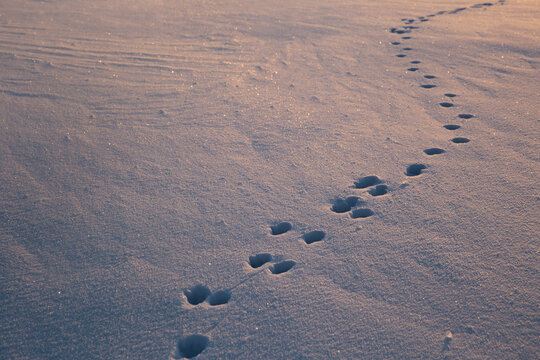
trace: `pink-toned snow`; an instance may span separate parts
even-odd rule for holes
[[[173,359],[193,356],[199,359],[534,359],[540,357],[539,267],[539,186],[540,6],[537,0],[493,0],[488,4],[466,0],[299,0],[287,1],[181,0],[0,0],[0,359]]]

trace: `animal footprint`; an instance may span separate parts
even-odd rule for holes
[[[249,257],[249,265],[253,268],[258,268],[272,260],[272,258],[271,254],[266,253],[263,253],[252,256]]]
[[[424,75],[424,78],[429,79],[434,79],[437,77],[433,75]]]
[[[411,64],[420,64],[421,62],[422,61],[415,60],[414,61],[410,61]]]
[[[366,208],[359,208],[361,209],[356,209],[351,212],[351,218],[355,219],[362,218],[366,218],[371,216],[375,213],[370,209]]]
[[[284,273],[288,271],[296,265],[296,262],[295,262],[291,260],[287,260],[275,264],[269,268],[272,274],[276,275]]]
[[[449,124],[447,125],[443,125],[444,128],[450,130],[456,130],[462,127],[459,125]]]
[[[200,284],[188,289],[187,288],[184,292],[188,302],[193,305],[197,305],[205,301],[207,298],[211,293],[209,289],[205,286],[204,286]]]
[[[409,165],[406,170],[406,173],[404,173],[408,176],[417,176],[421,174],[423,170],[427,168],[426,165],[418,163],[414,163],[416,164]]]
[[[231,296],[231,292],[228,290],[221,290],[212,294],[208,299],[208,303],[212,306],[216,306],[225,304],[229,301]]]
[[[403,57],[406,57],[406,55],[404,54],[399,54],[395,56],[401,58]]]
[[[419,85],[423,88],[428,89],[435,88],[436,86],[437,85],[430,84],[427,84],[423,85]]]
[[[312,231],[308,233],[304,235],[303,234],[303,238],[306,243],[306,244],[310,244],[323,240],[325,236],[325,232],[321,231]]]
[[[454,105],[453,103],[443,102],[442,101],[439,105],[446,108],[453,107]]]
[[[230,290],[221,290],[211,294],[210,290],[205,286],[199,284],[191,288],[184,291],[186,297],[188,302],[193,305],[198,305],[202,303],[206,300],[208,300],[208,302],[211,306],[215,306],[224,304],[228,302],[231,296]]]
[[[455,14],[462,11],[466,10],[468,8],[462,7],[460,8],[456,8],[456,9],[449,12],[449,14]]]
[[[285,233],[292,229],[292,225],[290,223],[286,222],[282,222],[275,225],[271,226],[271,231],[272,235],[280,235]]]
[[[388,188],[387,185],[377,185],[376,187],[371,189],[368,191],[370,195],[375,196],[379,196],[384,195],[388,192]]]
[[[468,143],[470,140],[466,138],[462,137],[456,137],[450,140],[453,142],[456,143]]]
[[[444,96],[451,98],[455,97],[458,95],[451,93],[445,93]]]
[[[462,119],[470,119],[474,117],[474,115],[470,114],[459,114],[458,117]]]
[[[491,6],[494,4],[487,2],[489,3],[482,3],[476,4],[470,7],[473,8],[480,8],[484,6]],[[501,3],[504,3],[500,1],[498,1]]]
[[[352,207],[356,206],[358,202],[358,197],[352,196],[345,199],[336,199],[331,209],[333,212],[340,213],[344,213],[350,211]]]
[[[425,149],[424,152],[425,153],[428,155],[433,155],[445,153],[445,150],[438,148],[427,148],[429,149]]]
[[[198,335],[191,335],[183,338],[178,341],[177,346],[175,357],[177,359],[186,358],[190,359],[196,357],[205,350],[209,342],[209,338],[205,336],[196,334]]]
[[[415,71],[419,70],[419,68],[409,68],[406,70],[414,72]]]
[[[357,189],[361,189],[373,186],[378,184],[382,181],[376,176],[371,175],[373,176],[367,176],[360,178],[356,183],[355,181],[355,186]]]

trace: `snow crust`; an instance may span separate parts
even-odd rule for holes
[[[0,1],[0,359],[539,359],[539,180],[540,10],[537,0],[514,0],[479,3],[469,0],[335,0],[251,0],[48,0]]]

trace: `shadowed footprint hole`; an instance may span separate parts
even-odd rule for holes
[[[459,125],[451,124],[447,124],[449,125],[443,125],[444,128],[448,130],[456,130],[462,127]]]
[[[441,106],[446,108],[453,107],[454,105],[454,104],[446,102],[443,102],[439,104]]]
[[[278,235],[283,234],[287,232],[292,229],[292,225],[290,223],[286,222],[282,222],[275,225],[271,226],[271,231],[272,235]]]
[[[428,155],[433,155],[445,153],[445,150],[438,148],[427,148],[429,149],[425,149],[424,152],[425,153]]]
[[[484,6],[491,6],[494,4],[490,3],[478,3],[480,4],[476,4],[472,6],[470,7],[472,8],[480,8]]]
[[[350,216],[354,219],[361,218],[366,218],[371,216],[375,213],[370,209],[366,208],[359,208],[361,209],[356,209],[352,211]]]
[[[424,78],[429,79],[434,79],[437,77],[433,75],[424,75]]]
[[[435,88],[436,86],[437,85],[429,84],[425,84],[423,85],[419,85],[423,88],[428,89]]]
[[[331,209],[333,212],[340,213],[344,213],[350,211],[352,207],[356,205],[358,201],[358,197],[352,196],[345,199],[337,199],[335,200]]]
[[[452,98],[457,96],[456,94],[450,93],[445,93],[444,96]]]
[[[458,117],[464,119],[470,119],[474,117],[474,115],[470,114],[459,114]]]
[[[275,264],[272,266],[270,268],[271,273],[276,275],[284,273],[290,270],[290,269],[296,265],[296,262],[295,262],[291,260],[287,260]]]
[[[184,357],[189,359],[197,356],[205,350],[209,342],[209,338],[205,336],[201,335],[191,335],[186,337],[179,340],[177,346],[177,355]]]
[[[401,43],[399,42],[393,42],[390,44],[394,45],[398,45]]]
[[[390,31],[392,33],[401,34],[408,33],[411,31],[409,30],[403,30],[395,28],[391,28]],[[406,28],[405,26],[404,28]]]
[[[231,292],[228,290],[221,290],[212,294],[208,299],[208,303],[212,306],[216,306],[225,304],[229,302],[231,296]]]
[[[418,70],[420,69],[418,68],[409,68],[406,70],[413,72],[417,71]]]
[[[325,232],[321,231],[312,231],[308,233],[304,235],[303,234],[303,238],[306,243],[306,244],[310,244],[323,240],[325,236]]]
[[[415,60],[414,61],[410,61],[411,64],[420,64],[421,62],[422,61]]]
[[[252,268],[258,268],[272,260],[272,258],[271,254],[267,253],[263,253],[255,255],[249,257],[249,263]]]
[[[356,182],[355,183],[355,187],[359,189],[361,189],[376,185],[380,183],[382,181],[376,176],[371,175],[373,176],[366,176],[361,178]]]
[[[395,56],[401,58],[406,57],[406,55],[404,54],[399,54]]]
[[[409,51],[414,50],[412,48],[408,47],[401,49],[404,51]]]
[[[406,175],[409,176],[417,176],[421,174],[423,170],[427,168],[426,165],[418,163],[416,163],[408,166],[406,170]]]
[[[466,138],[462,137],[456,137],[450,140],[454,143],[468,143],[470,140]]]
[[[387,194],[388,190],[388,189],[387,185],[377,185],[376,187],[371,189],[368,191],[370,195],[375,196],[379,196]]]
[[[405,36],[401,38],[404,40],[407,40],[413,38],[409,36]]]
[[[457,8],[454,10],[449,12],[449,14],[455,14],[462,11],[466,10],[468,8],[462,7],[461,8]]]
[[[200,284],[188,289],[187,288],[184,292],[188,302],[193,305],[197,305],[205,301],[208,296],[210,295],[210,291],[207,287]]]

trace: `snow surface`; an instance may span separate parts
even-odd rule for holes
[[[513,0],[478,3],[466,0],[264,0],[0,0],[0,359],[10,359],[248,359],[540,359],[539,264],[539,185],[540,6],[537,0]]]

